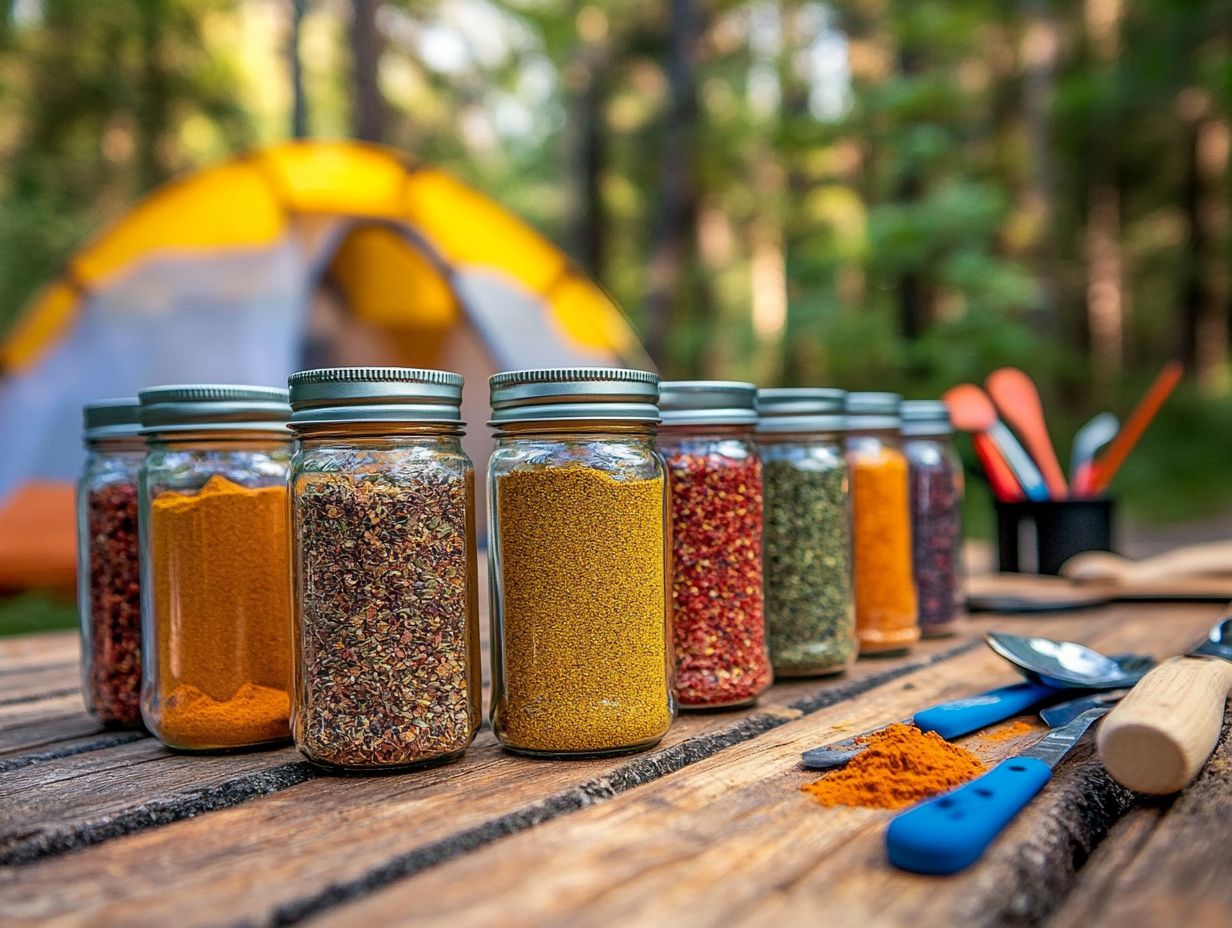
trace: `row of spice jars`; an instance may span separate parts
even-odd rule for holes
[[[398,369],[348,369],[299,373],[291,379],[291,391],[261,387],[195,385],[154,388],[131,400],[91,404],[85,409],[87,460],[79,490],[83,663],[87,704],[103,724],[144,725],[164,743],[185,751],[230,749],[280,741],[292,736],[306,755],[321,765],[349,769],[412,766],[460,757],[480,725],[479,648],[472,467],[461,446],[459,375]]]
[[[346,769],[386,769],[450,760],[465,750],[480,722],[472,467],[460,445],[460,376],[395,368],[307,371],[291,378],[292,429],[299,440],[289,474],[294,543],[288,546],[286,394],[261,388],[175,387],[143,392],[141,417],[150,446],[140,483],[147,660],[143,711],[148,726],[169,745],[187,750],[235,747],[285,738],[289,714],[298,746],[316,763]],[[763,391],[761,451],[751,442],[756,393],[750,384],[673,384],[660,396],[655,375],[632,371],[575,369],[501,374],[491,380],[497,448],[492,460],[493,726],[503,744],[531,754],[587,754],[635,750],[661,739],[675,712],[667,601],[673,598],[677,693],[685,706],[748,703],[770,684],[764,607],[771,606],[771,645],[784,656],[782,674],[839,671],[852,657],[846,550],[846,472],[836,435],[842,399],[839,392]],[[766,583],[762,577],[762,456],[766,459],[767,497],[783,504],[766,512]],[[776,626],[774,609],[830,604]],[[286,550],[294,551],[295,595],[288,590]],[[657,454],[654,433],[661,408],[665,421]],[[668,557],[669,499],[676,518]],[[822,503],[807,484],[820,473]],[[814,561],[825,569],[805,577]]]

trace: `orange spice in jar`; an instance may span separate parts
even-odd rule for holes
[[[919,640],[918,608],[912,558],[908,462],[900,447],[900,397],[894,393],[849,393],[847,400],[847,454],[852,486],[854,587],[857,633],[861,654],[885,654],[905,651]]]

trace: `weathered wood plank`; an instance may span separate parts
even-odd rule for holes
[[[87,714],[80,692],[64,696],[53,696],[41,700],[0,706],[0,758],[7,758],[17,754],[45,750],[59,742],[101,732],[101,726]]]
[[[8,790],[0,783],[0,805],[6,796],[29,791],[27,815],[11,818],[11,829],[0,828],[0,863],[28,861],[137,830],[145,823],[152,826],[172,820],[172,809],[182,803],[185,817],[201,811],[201,798],[184,790],[203,759],[220,771],[230,768],[238,783],[246,782],[265,767],[272,771],[286,764],[283,752],[258,752],[237,755],[194,758],[167,752],[151,741],[146,744],[105,751],[95,757],[80,757],[88,748],[80,747],[62,752],[63,761],[54,754],[55,745],[42,752],[40,763],[22,763],[25,757],[0,758],[0,770],[32,767],[21,776],[7,778]],[[128,776],[135,757],[143,763],[160,760],[169,769],[166,777],[157,780],[152,792],[133,789]],[[293,779],[278,772],[270,783],[288,786],[308,778],[298,773]],[[238,801],[261,793],[231,788],[227,795]],[[854,696],[861,685],[857,680],[836,692],[847,698]],[[96,742],[101,749],[136,740],[130,737]],[[147,813],[151,803],[158,805],[160,815],[152,819]],[[786,688],[783,695],[791,696],[793,688]],[[883,675],[875,673],[869,680],[877,680]]]
[[[294,749],[222,756],[190,756],[174,754],[149,738],[28,767],[0,779],[0,808],[10,809],[0,824],[0,864],[23,863],[239,803],[309,779],[316,774]]]
[[[426,865],[610,797],[688,765],[800,716],[803,710],[770,704],[748,713],[684,716],[660,750],[628,759],[554,763],[527,760],[502,753],[487,732],[460,764],[416,774],[381,778],[319,778],[232,809],[112,841],[101,847],[1,872],[0,895],[9,916],[95,918],[156,922],[173,916],[171,910],[154,905],[172,883],[190,892],[231,894],[261,874],[261,892],[246,897],[236,917],[267,919],[280,903],[289,915],[300,900],[336,883],[341,898],[366,886],[369,879],[393,878],[403,861],[394,858],[392,872],[384,872],[398,851],[410,852]],[[802,703],[807,709],[856,696],[881,683],[908,678],[912,668],[929,664],[929,656],[862,664],[850,680],[791,684],[775,694]],[[134,872],[119,885],[107,877],[119,866]],[[927,647],[934,654],[954,649],[954,642]],[[186,911],[175,911],[176,920],[191,918]],[[354,887],[341,881],[352,876]]]
[[[50,698],[68,696],[81,690],[78,668],[73,664],[57,664],[55,665],[16,669],[0,677],[0,706],[41,701]]]
[[[79,653],[79,636],[74,632],[54,632],[0,637],[0,678],[11,671],[41,666],[66,665],[76,665]]]
[[[98,731],[91,734],[54,741],[40,749],[5,753],[0,752],[0,773],[7,773],[28,767],[132,742],[148,737],[144,731],[118,730],[116,731]]]
[[[811,711],[809,741],[825,741],[839,728],[850,730],[898,717],[937,700],[1009,680],[1005,666],[979,648],[936,667],[904,673],[904,662],[863,662],[848,682],[794,684],[776,688],[766,706],[753,712],[683,718],[661,750],[622,761],[551,763],[528,761],[501,754],[486,736],[459,765],[419,774],[372,779],[319,778],[233,808],[112,841],[103,846],[7,871],[0,879],[0,897],[12,919],[64,918],[72,922],[194,920],[195,900],[224,896],[235,901],[235,919],[294,921],[332,908],[386,885],[400,892],[468,860],[496,855],[529,880],[542,869],[536,856],[513,852],[514,844],[561,828],[599,808],[618,805],[668,781],[689,780],[713,768],[698,789],[721,797],[729,780],[727,762],[762,757],[760,775],[765,777],[771,756],[791,756],[786,776],[795,780],[784,794],[794,803],[799,777],[794,755],[799,746],[785,735],[796,717]],[[1180,610],[1169,623],[1145,618],[1127,622],[1133,610],[1110,610],[1080,618],[998,622],[999,626],[1088,639],[1118,650],[1146,641],[1162,654],[1177,649],[1212,619],[1209,610]],[[579,878],[609,883],[612,875],[583,868]],[[797,805],[788,807],[790,822],[811,822]],[[645,847],[625,852],[637,860],[658,852]],[[812,847],[799,834],[784,847]],[[485,898],[501,896],[483,885],[472,888]],[[881,684],[853,701],[872,678]],[[646,825],[652,845],[657,848],[661,837]],[[830,813],[840,819],[865,812]],[[802,808],[825,819],[825,810]]]
[[[956,676],[976,686],[991,681],[1003,666],[981,650],[914,674],[907,683],[887,686],[852,705],[837,706],[801,720],[638,790],[445,863],[344,907],[319,898],[323,923],[371,923],[395,917],[402,924],[659,924],[686,921],[690,924],[804,924],[826,913],[827,923],[860,925],[967,924],[1002,925],[1040,917],[1070,880],[1077,865],[1129,804],[1130,794],[1110,782],[1088,747],[1063,768],[1057,780],[978,867],[944,884],[894,871],[884,863],[883,830],[890,813],[859,809],[823,810],[797,792],[810,775],[798,768],[798,752],[823,740],[842,715],[856,708],[857,727],[897,717],[952,690]],[[1210,616],[1168,623],[1130,618],[1082,637],[1109,648],[1148,647],[1161,655],[1185,644]],[[994,759],[1011,749],[984,741],[980,746]]]
[[[1183,925],[1192,928],[1226,928],[1232,920],[1232,712],[1228,711],[1220,744],[1198,779],[1170,803],[1144,800],[1081,875],[1073,892],[1048,923],[1049,928],[1130,928],[1134,926]]]

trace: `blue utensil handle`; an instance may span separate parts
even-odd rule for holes
[[[1048,488],[1041,473],[1030,456],[1004,423],[997,421],[989,428],[987,433],[998,446],[1029,499],[1035,501],[1047,501],[1050,496]]]
[[[933,731],[947,739],[964,735],[1020,714],[1057,695],[1057,689],[1032,682],[1021,682],[987,692],[980,695],[940,704],[921,711],[914,716],[914,723],[923,731]]]
[[[1011,757],[983,776],[939,797],[923,802],[891,820],[886,837],[889,860],[896,867],[918,873],[939,875],[956,873],[973,864],[996,837],[1044,786],[1051,776],[1051,768],[1044,762],[1032,757]]]

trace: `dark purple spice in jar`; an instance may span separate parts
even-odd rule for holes
[[[961,516],[963,481],[961,463],[952,444],[952,430],[944,403],[934,401],[907,401],[902,406],[904,451],[908,459],[912,523],[913,564],[918,596],[919,621],[923,637],[940,637],[954,633],[962,612],[962,549]]]

